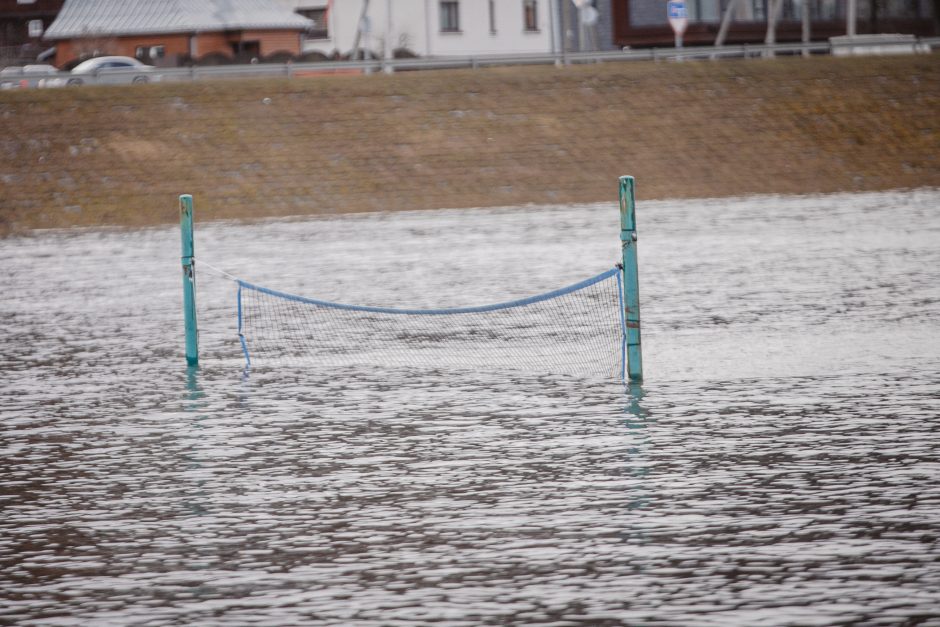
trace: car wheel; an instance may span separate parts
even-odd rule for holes
[[[145,76],[138,76],[134,77],[132,82],[135,84],[142,84],[147,83],[149,79]]]
[[[82,79],[78,78],[70,78],[67,82],[68,87],[69,86],[75,86],[82,85],[84,81]]]

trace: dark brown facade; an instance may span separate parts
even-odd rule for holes
[[[674,43],[674,34],[666,19],[664,0],[612,0],[613,41],[617,47],[671,47]],[[880,33],[901,33],[922,36],[937,36],[940,32],[936,18],[938,0],[908,1],[905,11],[895,11],[894,15],[879,2],[867,4],[860,0],[861,9],[857,23],[857,34]],[[810,40],[824,41],[831,37],[847,34],[843,0],[831,4],[833,10],[823,16],[818,9],[821,2],[816,1],[811,17]],[[729,0],[720,0],[709,16],[696,19],[691,10],[689,24],[683,38],[684,45],[713,45],[720,27],[721,15]],[[737,19],[732,21],[725,44],[763,43],[767,32],[766,18],[758,11],[755,17],[745,20]],[[785,4],[777,25],[776,42],[796,42],[802,39],[802,24],[798,13]],[[688,5],[693,5],[694,1],[687,0]]]
[[[49,48],[49,44],[41,40],[42,34],[54,20],[64,4],[64,0],[0,0],[0,65],[32,61],[45,49]]]

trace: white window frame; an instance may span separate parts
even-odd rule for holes
[[[34,38],[41,37],[44,31],[43,23],[41,19],[34,19],[28,21],[28,33],[29,37]]]

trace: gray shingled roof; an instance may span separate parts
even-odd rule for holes
[[[307,29],[313,22],[297,14],[273,0],[66,0],[61,11],[45,33],[44,38],[52,40],[86,36],[109,36],[250,29],[254,30]]]

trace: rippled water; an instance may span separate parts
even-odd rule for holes
[[[823,624],[936,625],[940,617],[940,191],[883,194],[644,203],[638,209],[646,382],[626,390],[616,382],[489,372],[333,371],[283,366],[242,374],[231,283],[201,271],[198,291],[203,367],[187,373],[182,356],[178,233],[173,229],[56,232],[0,241],[5,290],[0,305],[0,451],[0,624],[287,624],[818,625]],[[616,206],[427,212],[197,227],[197,256],[249,280],[326,299],[384,305],[456,306],[505,300],[559,287],[610,267],[619,250]]]

